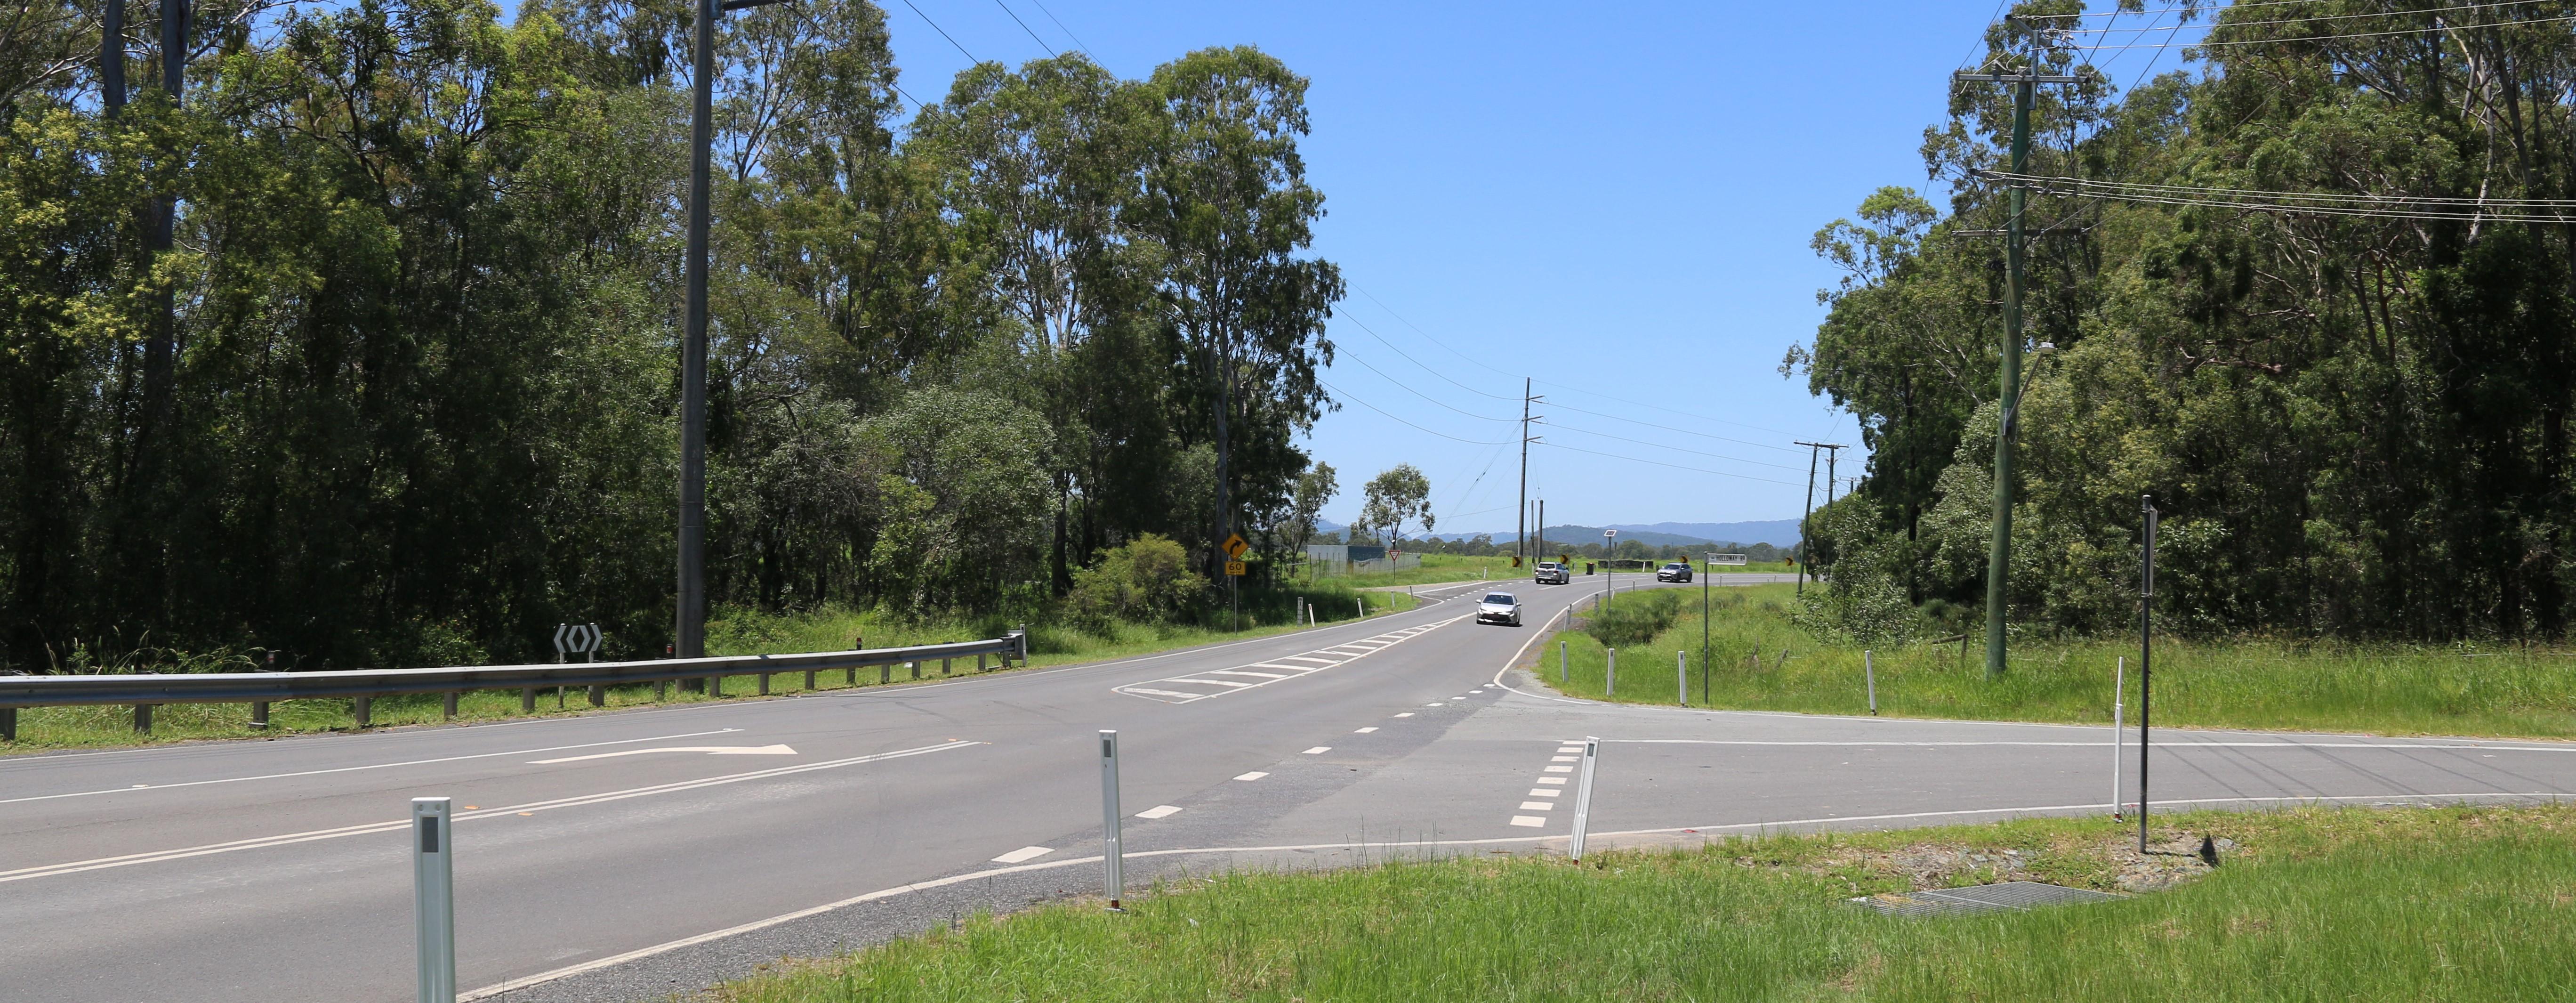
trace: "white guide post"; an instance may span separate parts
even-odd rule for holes
[[[1117,741],[1117,731],[1104,729],[1099,732],[1101,776],[1104,818],[1104,846],[1105,886],[1110,911],[1122,911],[1123,885],[1123,858]]]
[[[418,1000],[422,1003],[455,1003],[456,991],[452,852],[450,798],[424,797],[412,799],[412,838],[414,854]]]

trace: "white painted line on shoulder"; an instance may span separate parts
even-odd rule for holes
[[[1194,694],[1147,688],[1136,686],[1120,688],[1120,692],[1136,695],[1137,694],[1155,696],[1180,698],[1185,701],[1203,698],[1215,694]]]
[[[1302,754],[1313,755],[1321,754],[1330,751],[1331,746],[1316,746],[1303,750]]]
[[[1445,704],[1442,702],[1433,702],[1425,705],[1427,707],[1439,707]]]
[[[1210,685],[1234,688],[1247,688],[1256,684],[1222,680],[1191,678],[1176,678],[1165,681],[1174,684],[1187,684]]]
[[[521,750],[331,768],[305,771],[166,783],[148,787],[157,791],[214,784],[280,779],[501,757],[507,757],[575,749],[658,741],[738,732],[742,729],[728,727],[716,730]],[[7,804],[127,792],[143,787],[123,787],[3,799],[0,804]],[[19,762],[38,762],[31,758]]]
[[[1528,797],[1560,797],[1564,792],[1560,790],[1548,788],[1533,788],[1526,793]]]
[[[1256,781],[1270,775],[1267,771],[1251,771],[1231,778],[1237,781]]]
[[[1257,672],[1238,669],[1223,669],[1200,673],[1204,675],[1236,675],[1259,678],[1270,679],[1288,678],[1287,675],[1276,673]]]
[[[1551,757],[1551,762],[1565,763],[1572,762],[1579,762],[1580,756],[1557,755]]]
[[[1354,734],[1368,734],[1380,730],[1374,726],[1357,728]]]
[[[529,761],[530,765],[546,765],[665,752],[700,753],[715,755],[795,755],[793,748],[783,743],[764,746],[679,746],[621,750],[611,752]]]
[[[1543,768],[1544,772],[1559,773],[1571,773],[1574,767],[1567,765],[1550,765]]]
[[[1540,777],[1535,781],[1540,784],[1557,785],[1563,785],[1568,782],[1566,778],[1560,777]]]
[[[1519,806],[1519,810],[1530,811],[1547,811],[1555,807],[1554,803],[1541,801],[1524,801]]]
[[[1158,806],[1136,813],[1135,817],[1146,819],[1161,819],[1177,813],[1183,810],[1181,807],[1169,805],[1158,805]]]
[[[1414,716],[1414,712],[1401,712],[1391,716],[1398,718],[1408,718]]]
[[[1543,816],[1513,816],[1510,820],[1510,825],[1525,827],[1544,827],[1548,822]]]
[[[1017,864],[1054,852],[1051,847],[1037,846],[1029,846],[992,858],[992,863]]]

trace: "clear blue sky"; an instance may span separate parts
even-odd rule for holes
[[[1882,184],[1924,186],[1920,133],[1944,114],[1946,76],[1976,49],[1994,0],[1839,4],[1192,4],[1123,0],[899,0],[884,0],[906,91],[936,101],[967,57],[1016,63],[1045,54],[1002,4],[1056,51],[1080,47],[1118,74],[1137,78],[1186,50],[1254,43],[1310,79],[1309,177],[1328,199],[1314,252],[1339,264],[1352,290],[1330,327],[1342,358],[1326,375],[1343,407],[1316,426],[1308,450],[1340,471],[1343,491],[1325,514],[1347,522],[1368,476],[1403,461],[1427,472],[1442,531],[1513,529],[1518,450],[1441,438],[1510,443],[1517,414],[1522,375],[1539,379],[1549,443],[1698,469],[1676,469],[1539,445],[1530,450],[1531,496],[1547,498],[1550,523],[1599,524],[1796,518],[1806,489],[1808,455],[1792,439],[1859,442],[1853,420],[1776,372],[1788,345],[1809,341],[1822,314],[1814,293],[1837,276],[1805,247],[1810,236]],[[1856,449],[1845,451],[1841,474],[1860,473]]]

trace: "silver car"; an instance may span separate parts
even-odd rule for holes
[[[1570,574],[1565,565],[1554,561],[1542,561],[1537,563],[1534,570],[1533,579],[1535,584],[1570,584]]]
[[[1502,623],[1517,627],[1522,625],[1522,607],[1515,595],[1507,592],[1494,592],[1482,598],[1477,610],[1477,623]]]

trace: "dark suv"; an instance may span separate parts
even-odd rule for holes
[[[1676,582],[1687,583],[1691,581],[1693,573],[1691,565],[1686,562],[1674,562],[1663,565],[1656,573],[1657,582]]]

